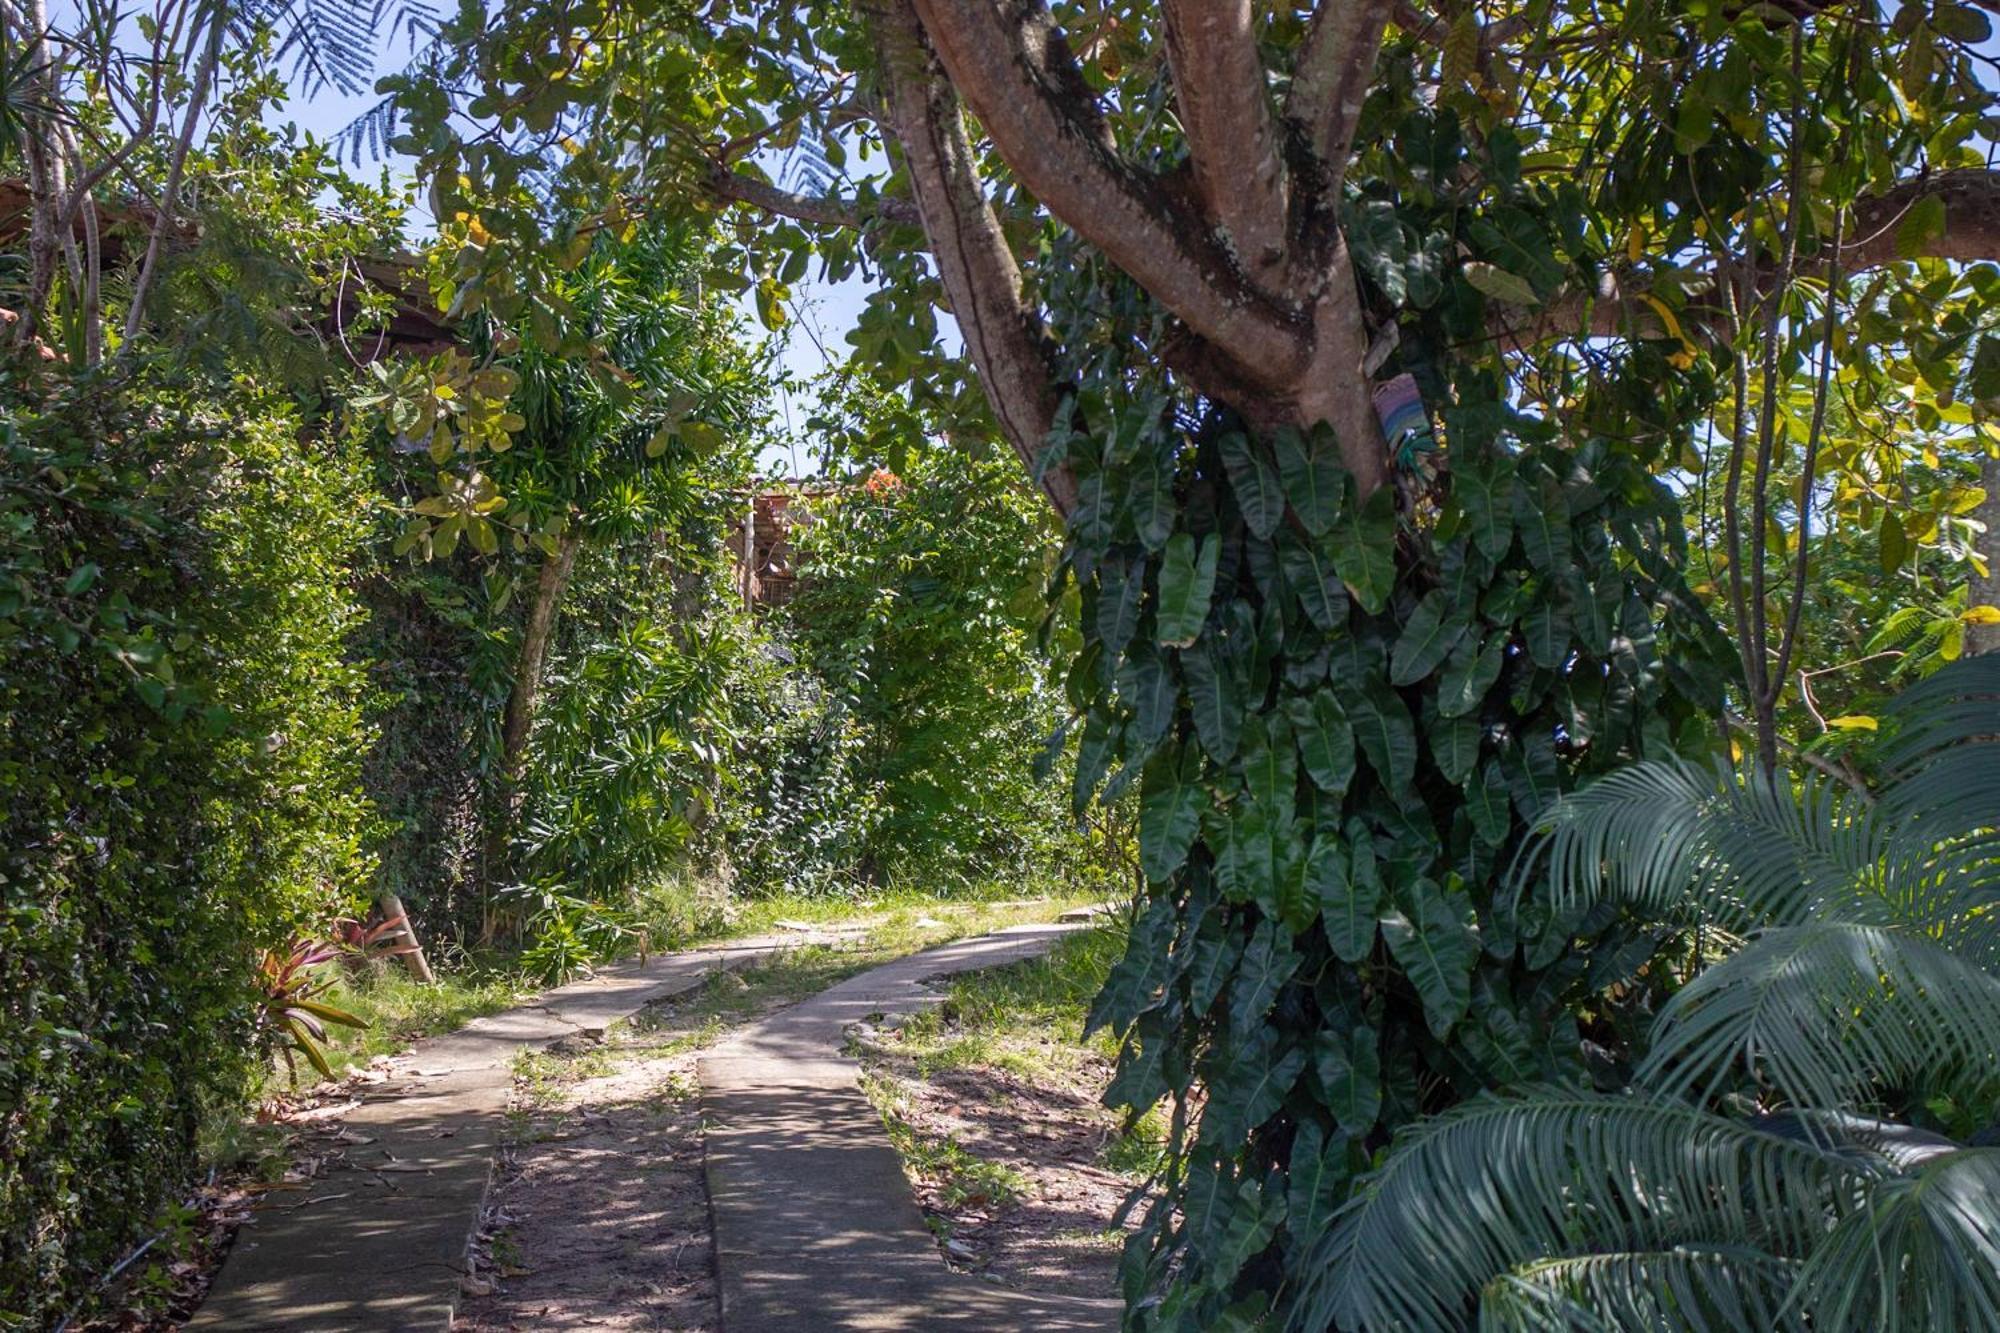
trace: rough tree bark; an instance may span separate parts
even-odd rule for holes
[[[487,832],[484,864],[489,887],[508,871],[508,848],[521,807],[520,779],[523,771],[527,744],[537,713],[546,658],[557,617],[582,542],[579,532],[571,527],[560,536],[556,550],[545,556],[523,630],[520,651],[502,725],[498,799]]]
[[[890,0],[875,7],[874,19],[890,129],[904,154],[920,219],[959,327],[1003,433],[1032,476],[1057,410],[1057,396],[1041,323],[1023,293],[1021,274],[991,206],[982,191],[957,100],[906,0]],[[1066,471],[1041,476],[1040,485],[1059,515],[1067,515],[1075,502],[1075,486]]]

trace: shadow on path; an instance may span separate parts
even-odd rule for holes
[[[832,1333],[837,1330],[926,1330],[1013,1333],[1017,1330],[1112,1330],[1118,1326],[1119,1302],[1014,1292],[949,1270],[936,1250],[878,1114],[857,1086],[858,1064],[840,1054],[847,1025],[880,1013],[907,1013],[943,998],[921,985],[925,978],[1013,962],[1044,951],[1063,933],[1062,927],[1021,927],[920,954],[851,979],[724,1042],[699,1062],[707,1130],[706,1160],[724,1333]]]

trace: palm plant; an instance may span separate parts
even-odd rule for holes
[[[1477,1100],[1419,1126],[1400,1140],[1346,1206],[1321,1246],[1318,1280],[1293,1303],[1295,1328],[1434,1330],[2000,1330],[2000,1150],[1916,1126],[1924,1118],[1962,1136],[1994,1123],[2000,1070],[2000,657],[1962,660],[1903,693],[1887,711],[1877,787],[1663,761],[1633,765],[1557,805],[1523,856],[1521,876],[1559,912],[1609,901],[1689,933],[1697,970],[1656,1014],[1629,1087],[1618,1093],[1547,1087]]]

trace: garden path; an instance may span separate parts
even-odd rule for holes
[[[833,1333],[837,1330],[948,1330],[952,1333],[1111,1330],[1118,1325],[1118,1302],[1012,1291],[947,1269],[932,1241],[880,1116],[859,1088],[859,1064],[842,1053],[849,1025],[879,1015],[904,1015],[944,998],[926,980],[1025,959],[1047,950],[1072,924],[1019,926],[915,954],[855,976],[729,1037],[702,1057],[699,1064],[722,1327],[726,1333]],[[189,1330],[320,1332],[448,1329],[458,1304],[468,1249],[492,1176],[518,1054],[568,1039],[592,1040],[649,1004],[693,990],[719,970],[738,970],[816,938],[793,932],[624,965],[416,1046],[342,1118],[344,1151],[306,1192],[268,1199],[242,1231]]]
[[[551,990],[532,1004],[474,1021],[456,1032],[420,1042],[391,1066],[390,1077],[342,1117],[346,1151],[302,1196],[269,1195],[234,1243],[201,1310],[184,1327],[233,1333],[384,1333],[447,1328],[459,1297],[467,1250],[489,1183],[518,1054],[567,1038],[589,1039],[655,1001],[694,989],[719,969],[737,970],[815,937],[795,933],[742,941],[611,968],[590,979]]]
[[[708,1179],[724,1333],[832,1333],[842,1330],[939,1330],[954,1333],[1114,1330],[1122,1307],[1117,1301],[1028,1294],[950,1271],[941,1260],[878,1113],[858,1086],[859,1063],[842,1054],[848,1026],[876,1015],[905,1015],[944,998],[923,984],[929,978],[1017,961],[1046,951],[1071,924],[1020,926],[927,951],[860,974],[728,1038],[700,1059]]]

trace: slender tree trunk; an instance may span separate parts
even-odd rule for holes
[[[500,880],[508,866],[508,847],[521,807],[520,781],[525,762],[527,744],[537,714],[543,672],[559,609],[580,548],[580,533],[573,527],[562,534],[556,550],[545,557],[523,631],[520,652],[502,726],[498,799],[488,824],[484,862],[488,890]],[[497,929],[498,921],[490,906],[490,895],[484,933],[490,939]]]
[[[213,80],[227,28],[227,12],[219,8],[211,19],[211,29],[193,80],[187,112],[175,145],[144,256],[132,289],[124,332],[126,342],[134,340],[143,326],[145,302],[167,234],[172,227],[186,161]]]
[[[59,144],[55,117],[60,81],[57,50],[47,39],[48,21],[45,0],[30,0],[19,10],[7,7],[8,29],[19,29],[18,40],[25,50],[29,76],[26,83],[34,106],[18,117],[18,134],[27,172],[31,204],[28,281],[13,334],[13,347],[23,349],[33,347],[53,286],[63,250],[59,224],[67,194],[63,155]]]
[[[526,743],[537,712],[542,675],[556,617],[580,547],[580,536],[574,528],[562,535],[556,551],[545,558],[523,633],[521,649],[502,732],[502,774],[510,786],[518,781],[524,760]]]
[[[2000,458],[1989,453],[1981,463],[1981,482],[1986,494],[1975,514],[1986,527],[1979,543],[1979,551],[1987,566],[1986,575],[1973,575],[1968,592],[1968,606],[2000,606]],[[2000,651],[2000,624],[1975,624],[1967,626],[1966,652],[1976,654]]]

